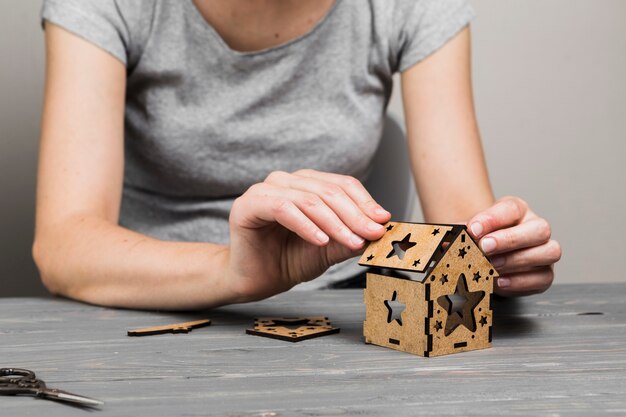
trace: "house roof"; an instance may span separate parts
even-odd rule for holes
[[[388,222],[385,226],[387,230],[380,240],[371,242],[359,260],[359,265],[404,270],[414,272],[425,272],[443,241],[452,242],[461,231],[467,228],[463,225]],[[444,246],[441,251],[445,251]]]

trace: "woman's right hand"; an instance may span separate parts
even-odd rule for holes
[[[253,301],[285,291],[299,283],[308,281],[320,275],[332,265],[359,254],[364,248],[365,240],[377,240],[384,234],[383,224],[390,220],[391,215],[378,204],[374,200],[359,181],[352,177],[310,170],[303,170],[292,173],[274,171],[262,182],[252,186],[234,202],[230,216],[230,239],[228,269],[225,284],[234,293],[235,302]]]

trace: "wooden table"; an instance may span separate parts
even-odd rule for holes
[[[94,416],[224,416],[421,415],[578,415],[583,416],[626,415],[626,284],[595,285],[556,285],[547,294],[495,304],[494,348],[434,358],[424,358],[363,343],[361,334],[364,311],[361,291],[349,290],[287,293],[259,303],[229,307],[203,313],[141,312],[101,308],[61,299],[12,298],[0,299],[0,367],[28,367],[54,387],[103,400],[107,403]],[[293,343],[244,334],[256,316],[294,316],[298,315],[326,315],[342,330],[339,334]],[[87,411],[62,404],[28,397],[0,397],[0,416],[85,416]],[[214,324],[185,334],[172,334],[134,338],[126,336],[127,329],[186,321],[210,316]]]

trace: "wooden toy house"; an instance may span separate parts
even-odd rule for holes
[[[428,357],[490,347],[492,335],[492,304],[493,284],[498,275],[494,267],[469,235],[464,225],[427,224],[390,222],[386,226],[387,230],[381,239],[370,243],[359,261],[359,265],[409,272],[407,278],[368,273],[364,299],[366,306],[366,318],[364,324],[365,342]]]

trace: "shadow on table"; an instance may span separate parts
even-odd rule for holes
[[[529,317],[525,315],[524,301],[520,299],[514,299],[494,298],[494,319],[493,328],[494,334],[500,339],[519,338],[526,335],[537,333],[540,329],[539,323],[535,317]],[[230,325],[250,327],[256,317],[280,317],[313,316],[323,315],[320,311],[301,306],[301,310],[295,311],[290,307],[278,305],[274,306],[265,304],[261,310],[253,305],[237,305],[219,308],[206,313],[212,317],[214,325]],[[341,332],[338,336],[345,339],[362,340],[362,320],[346,320],[346,317],[329,317],[334,326],[341,328]]]
[[[252,303],[248,304],[231,305],[201,312],[171,313],[172,319],[179,315],[180,321],[195,320],[209,317],[212,321],[211,327],[224,326],[239,327],[243,329],[252,328],[255,318],[262,317],[298,317],[321,316],[325,313],[320,308],[306,304],[297,306],[280,303],[276,304],[264,303]],[[524,299],[502,298],[494,297],[493,304],[494,313],[493,326],[494,336],[500,339],[513,339],[539,332],[540,324],[536,317],[526,315]],[[362,318],[358,315],[350,314],[351,318],[342,315],[335,317],[329,317],[334,327],[341,327],[341,332],[336,336],[345,340],[362,341]]]
[[[495,337],[501,339],[516,338],[533,333],[539,332],[539,323],[531,317],[525,317],[523,314],[524,310],[523,306],[524,302],[520,299],[508,298],[500,298],[494,297],[493,312],[494,310],[493,323],[493,330]]]

